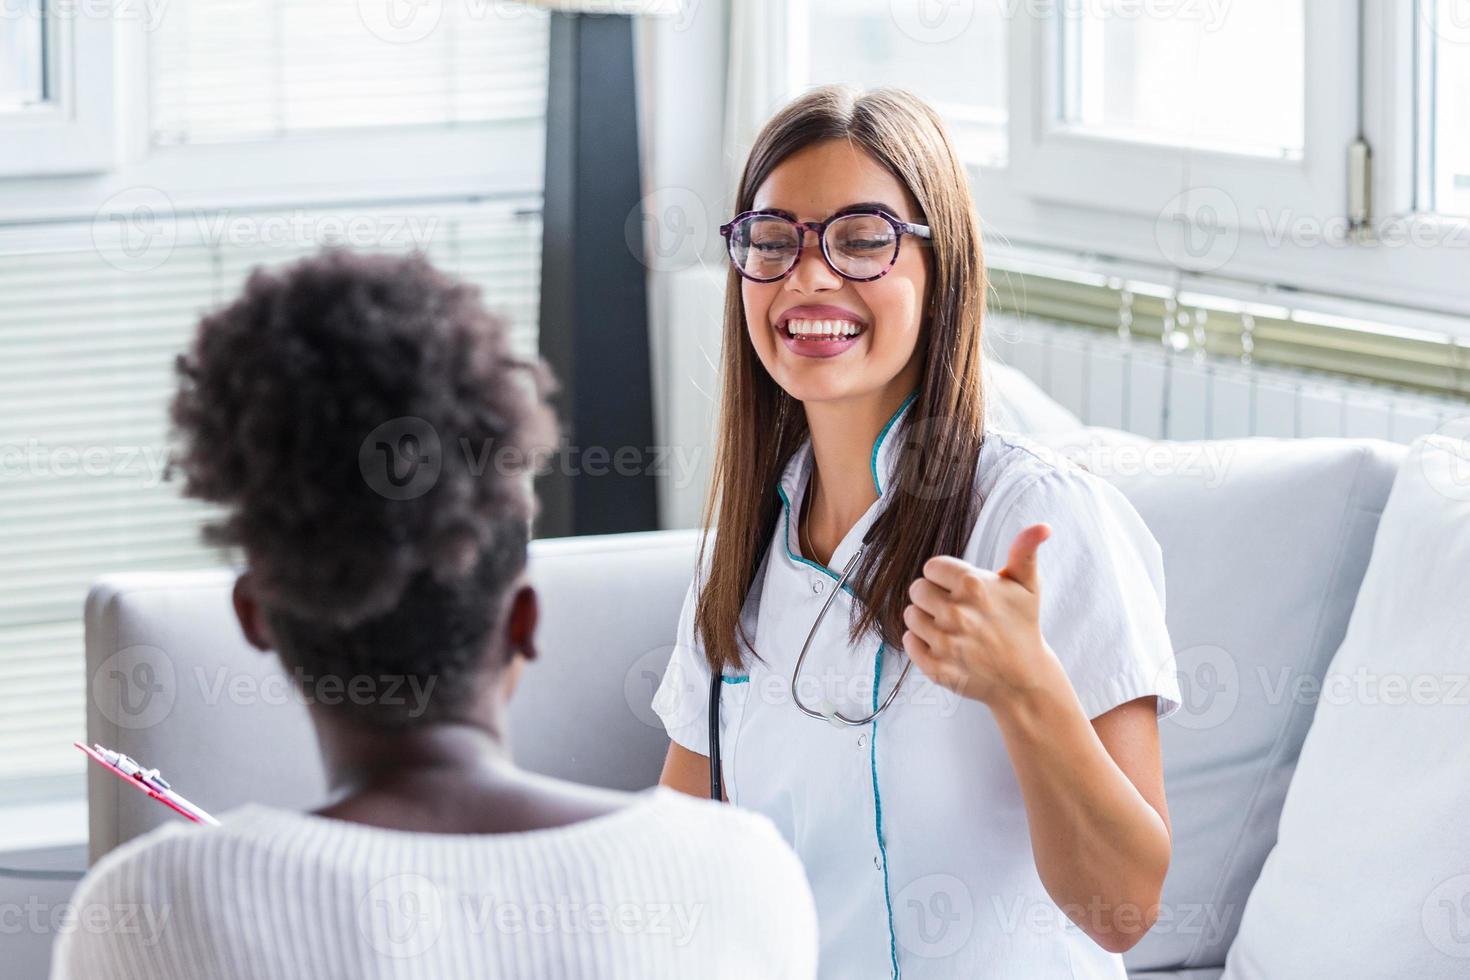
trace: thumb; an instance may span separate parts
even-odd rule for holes
[[[1036,592],[1040,585],[1037,554],[1040,545],[1050,537],[1051,530],[1048,524],[1036,524],[1026,528],[1019,533],[1012,543],[1006,565],[998,574],[1019,583],[1030,591]]]

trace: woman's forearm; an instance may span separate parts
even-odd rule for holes
[[[1026,807],[1035,862],[1041,880],[1055,903],[1102,947],[1118,953],[1134,946],[1158,917],[1158,901],[1172,851],[1167,824],[1112,759],[1083,710],[1060,663],[1053,660],[1054,669],[1042,670],[1038,684],[991,705],[1018,779]]]

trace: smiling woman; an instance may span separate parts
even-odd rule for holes
[[[769,816],[804,860],[817,904],[823,976],[971,977],[979,975],[1123,978],[1121,956],[1151,925],[1170,850],[1156,722],[1181,703],[1163,611],[1160,549],[1136,513],[1112,485],[984,422],[981,331],[986,281],[979,230],[964,171],[934,110],[904,91],[823,88],[803,96],[772,118],[751,150],[726,235],[732,267],[727,287],[720,441],[698,573],[686,596],[671,664],[654,702],[672,739],[662,781],[690,793],[717,796]]]

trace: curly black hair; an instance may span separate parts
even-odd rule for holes
[[[535,505],[529,473],[556,438],[556,420],[545,400],[555,387],[543,363],[511,355],[506,321],[485,311],[477,288],[439,272],[421,256],[368,255],[332,249],[280,269],[253,271],[238,299],[203,318],[191,349],[176,360],[179,387],[170,410],[177,441],[173,464],[185,474],[185,494],[224,506],[223,518],[204,527],[208,542],[241,548],[282,659],[301,674],[348,679],[362,676],[433,679],[431,707],[411,719],[397,706],[374,702],[347,705],[380,723],[401,724],[452,716],[473,696],[471,675],[483,661],[510,582],[523,570]]]

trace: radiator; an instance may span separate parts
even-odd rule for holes
[[[1123,429],[1153,438],[1184,440],[1253,436],[1378,438],[1403,443],[1450,425],[1461,430],[1470,419],[1470,403],[1344,378],[1267,365],[1244,364],[1194,352],[1167,352],[1154,337],[1126,339],[1087,328],[997,314],[986,319],[987,352],[1023,372],[1087,424]]]

